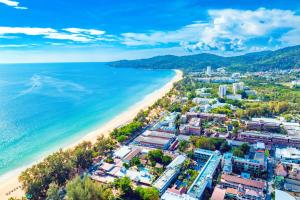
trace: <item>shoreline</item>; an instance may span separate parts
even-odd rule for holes
[[[92,131],[91,131],[77,141],[62,148],[65,149],[72,148],[84,141],[89,141],[93,143],[96,142],[97,137],[100,135],[108,136],[110,132],[114,129],[123,125],[133,120],[140,110],[144,110],[155,103],[159,99],[163,97],[166,94],[173,88],[173,84],[181,80],[183,76],[183,72],[179,70],[174,70],[176,73],[174,77],[167,83],[159,89],[147,95],[140,101],[133,105],[123,112],[118,115],[108,122]],[[0,177],[0,199],[7,199],[10,197],[21,197],[25,193],[19,188],[20,184],[18,181],[18,177],[22,171],[31,166],[41,161],[44,157],[43,158],[33,163],[28,166],[24,166],[20,168],[8,172]],[[14,190],[10,195],[6,195],[6,193],[13,190]]]

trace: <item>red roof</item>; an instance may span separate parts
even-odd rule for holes
[[[223,200],[225,197],[225,190],[217,187],[216,186],[211,197],[211,200]]]
[[[231,188],[227,188],[226,191],[226,193],[228,193],[232,194],[237,195],[238,193],[237,189]]]
[[[263,189],[265,187],[266,183],[261,181],[257,181],[253,180],[245,179],[235,176],[223,174],[222,177],[222,179],[228,182],[237,183],[235,184],[240,184],[253,187],[256,188]]]

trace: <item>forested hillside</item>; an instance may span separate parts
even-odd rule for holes
[[[213,54],[209,54],[205,53],[187,56],[174,56],[170,55],[162,56],[158,56],[151,58],[147,59],[131,60],[123,60],[109,63],[110,66],[117,67],[149,68],[154,69],[175,69],[173,68],[182,69],[188,71],[195,71],[200,70],[204,68],[209,65],[214,68],[221,67],[225,67],[229,70],[248,71],[257,71],[275,69],[288,69],[296,67],[300,67],[300,45],[296,46],[280,49],[275,51],[265,51],[247,54],[239,56],[227,57],[218,56]]]

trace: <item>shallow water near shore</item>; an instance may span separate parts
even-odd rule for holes
[[[150,93],[160,88],[173,78],[176,73],[172,70],[166,70],[122,69],[107,67],[104,63],[57,63],[53,64],[16,64],[0,65],[0,176],[9,171],[29,164],[46,154],[66,145],[80,138],[89,131],[107,122],[133,105],[141,100]]]

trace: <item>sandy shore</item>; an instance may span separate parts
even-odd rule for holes
[[[174,83],[182,79],[183,74],[180,70],[176,70],[176,75],[168,83],[161,88],[148,95],[141,101],[134,105],[130,108],[119,115],[104,125],[97,129],[89,133],[79,140],[74,143],[69,145],[64,148],[70,148],[75,146],[83,141],[88,141],[95,142],[98,136],[102,134],[107,136],[111,130],[129,122],[135,117],[140,110],[146,109],[150,106],[154,104],[157,100],[161,98],[168,92],[172,89]],[[1,177],[0,178],[0,200],[8,199],[10,197],[21,197],[24,193],[20,188],[20,184],[18,181],[18,177],[21,172],[25,169],[31,166],[26,166],[8,173]],[[7,195],[8,191],[11,194]]]

